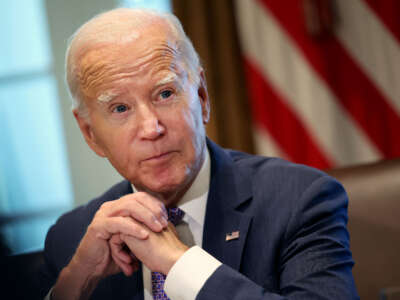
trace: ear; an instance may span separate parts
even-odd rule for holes
[[[93,132],[92,126],[91,126],[89,118],[81,116],[77,110],[78,109],[73,109],[73,114],[76,120],[81,131],[86,142],[93,151],[98,155],[102,157],[106,157],[106,156],[101,146],[100,147],[96,141],[96,138]]]
[[[209,122],[210,114],[210,105],[206,81],[204,71],[202,68],[200,71],[200,81],[198,89],[198,95],[201,103],[202,109],[203,124],[207,124]]]

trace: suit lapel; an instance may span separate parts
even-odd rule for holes
[[[215,144],[208,140],[208,146],[210,151],[211,161],[211,176],[210,189],[207,204],[203,238],[203,248],[212,255],[224,263],[237,270],[239,270],[247,233],[251,223],[251,217],[237,209],[246,202],[250,200],[252,196],[250,174],[245,174],[236,167],[231,157]],[[227,242],[226,235],[234,232],[238,232],[239,236]]]

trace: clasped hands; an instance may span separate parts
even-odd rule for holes
[[[76,266],[91,277],[103,278],[121,271],[128,276],[138,269],[138,261],[144,263],[150,270],[167,274],[172,266],[188,248],[178,238],[174,226],[168,222],[167,212],[161,201],[144,192],[140,192],[124,196],[117,200],[106,202],[100,207],[80,243],[71,263]]]

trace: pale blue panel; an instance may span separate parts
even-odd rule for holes
[[[153,9],[159,11],[166,12],[170,12],[172,11],[171,2],[170,0],[122,0],[121,2],[121,6],[125,7],[138,8],[146,8]]]
[[[15,222],[5,226],[2,229],[5,239],[7,246],[11,249],[13,254],[17,254],[23,252],[27,252],[40,250],[44,247],[45,237],[50,226],[54,224],[57,219],[62,212],[50,215],[42,218],[38,218],[30,219],[19,222]]]
[[[48,69],[51,63],[51,53],[49,43],[45,11],[42,0],[22,0],[10,1],[0,1],[0,35],[2,39],[0,49],[0,76],[29,71],[39,71],[44,69]]]
[[[2,173],[0,179],[3,181],[0,186],[6,189],[1,194],[6,196],[7,205],[2,206],[9,213],[35,211],[72,204],[72,194],[69,170],[67,163],[63,133],[61,126],[61,120],[55,84],[50,76],[44,76],[27,81],[20,81],[0,86],[0,169]]]

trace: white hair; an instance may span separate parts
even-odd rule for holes
[[[185,33],[179,20],[172,14],[143,9],[118,8],[113,10],[102,13],[94,17],[81,26],[69,39],[65,58],[66,80],[68,90],[72,100],[72,109],[76,109],[81,116],[87,117],[87,109],[82,94],[80,90],[81,86],[77,74],[79,66],[76,58],[78,51],[87,51],[91,49],[96,45],[104,43],[123,43],[128,42],[136,37],[138,29],[144,29],[156,20],[164,21],[170,28],[175,39],[175,47],[186,70],[191,81],[196,84],[200,83],[199,72],[201,67],[199,57],[190,40]]]

